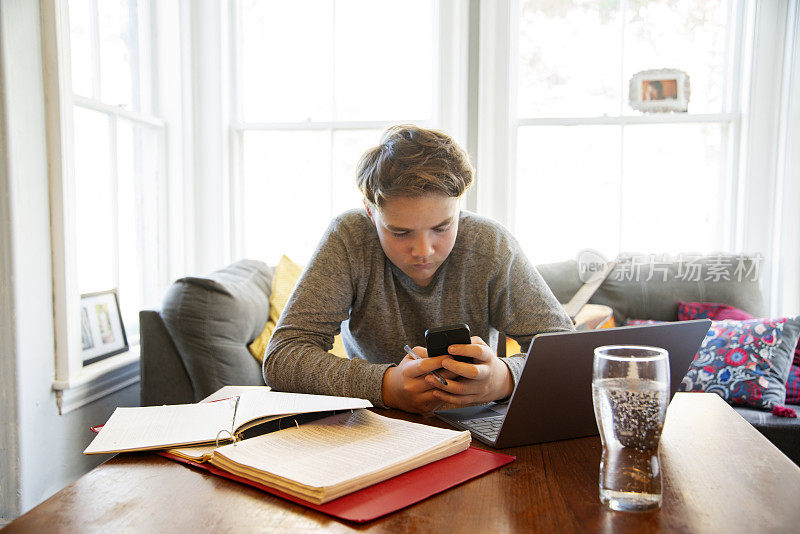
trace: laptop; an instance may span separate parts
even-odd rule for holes
[[[661,347],[668,351],[670,374],[670,399],[678,389],[711,324],[710,319],[585,331],[545,333],[535,336],[529,347],[525,364],[518,383],[509,401],[501,404],[494,403],[437,411],[435,415],[452,426],[470,431],[476,439],[492,447],[501,448],[589,436],[598,434],[594,413],[591,389],[594,349],[599,346],[621,344]]]

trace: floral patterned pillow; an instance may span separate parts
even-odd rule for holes
[[[755,318],[750,314],[737,308],[724,304],[704,302],[679,302],[678,309],[678,320],[681,321],[706,318],[714,320],[724,320],[728,319],[745,320]],[[794,350],[793,366],[800,366],[800,341]]]
[[[713,321],[711,326],[681,385],[681,391],[701,391],[717,393],[729,403],[771,410],[773,406],[783,404],[786,397],[786,384],[795,347],[800,336],[800,316],[792,318]]]

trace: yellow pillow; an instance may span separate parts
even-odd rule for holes
[[[297,282],[302,274],[302,268],[287,257],[283,255],[276,269],[273,279],[270,300],[270,307],[268,320],[261,333],[248,347],[252,355],[261,363],[268,343],[279,319]],[[334,345],[330,353],[340,357],[346,357],[340,334],[334,338]]]

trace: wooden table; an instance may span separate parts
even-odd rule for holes
[[[518,457],[514,463],[403,510],[364,525],[348,524],[257,490],[151,454],[117,455],[7,526],[6,532],[122,532],[191,532],[330,531],[372,530],[379,532],[493,532],[540,531],[555,532],[594,531],[647,532],[796,532],[800,526],[800,469],[715,394],[677,394],[669,408],[661,445],[664,491],[663,507],[658,511],[639,514],[612,512],[600,506],[598,495],[599,437],[591,437],[502,450]],[[423,421],[420,417],[380,411],[394,416]],[[426,423],[439,424],[438,420],[426,419]]]

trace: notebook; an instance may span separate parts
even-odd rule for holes
[[[419,467],[466,450],[471,442],[470,433],[387,417],[361,409],[336,414],[301,425],[290,425],[282,430],[247,439],[215,449],[208,461],[217,468],[315,504],[323,504]]]
[[[515,457],[469,447],[470,434],[389,418],[363,410],[347,410],[338,414],[310,413],[271,421],[258,427],[260,435],[240,441],[235,445],[174,448],[157,452],[162,456],[256,488],[340,519],[356,522],[369,521],[413,504],[514,461]],[[200,404],[230,401],[230,395],[238,396],[252,389],[266,391],[270,389],[227,386],[204,400]],[[91,428],[95,433],[102,432],[102,426]],[[379,453],[391,449],[390,455]]]
[[[708,319],[575,332],[546,333],[536,336],[530,344],[524,369],[508,403],[495,403],[437,411],[436,416],[455,427],[470,431],[477,440],[494,447],[501,448],[594,435],[598,434],[592,400],[591,387],[594,349],[602,345],[627,344],[661,347],[668,351],[670,366],[670,398],[678,389],[711,323]]]
[[[515,456],[470,447],[464,451],[413,470],[323,504],[315,504],[264,485],[219,469],[208,463],[199,463],[172,455],[167,452],[158,452],[162,456],[206,471],[214,475],[248,485],[281,498],[339,519],[359,523],[371,521],[412,505],[497,469],[515,460]]]
[[[83,454],[99,454],[161,449],[229,441],[235,436],[240,437],[246,430],[285,416],[339,410],[351,410],[373,406],[368,400],[344,397],[278,392],[263,388],[245,390],[233,397],[217,401],[188,404],[136,407],[118,407],[94,439],[85,450]]]

